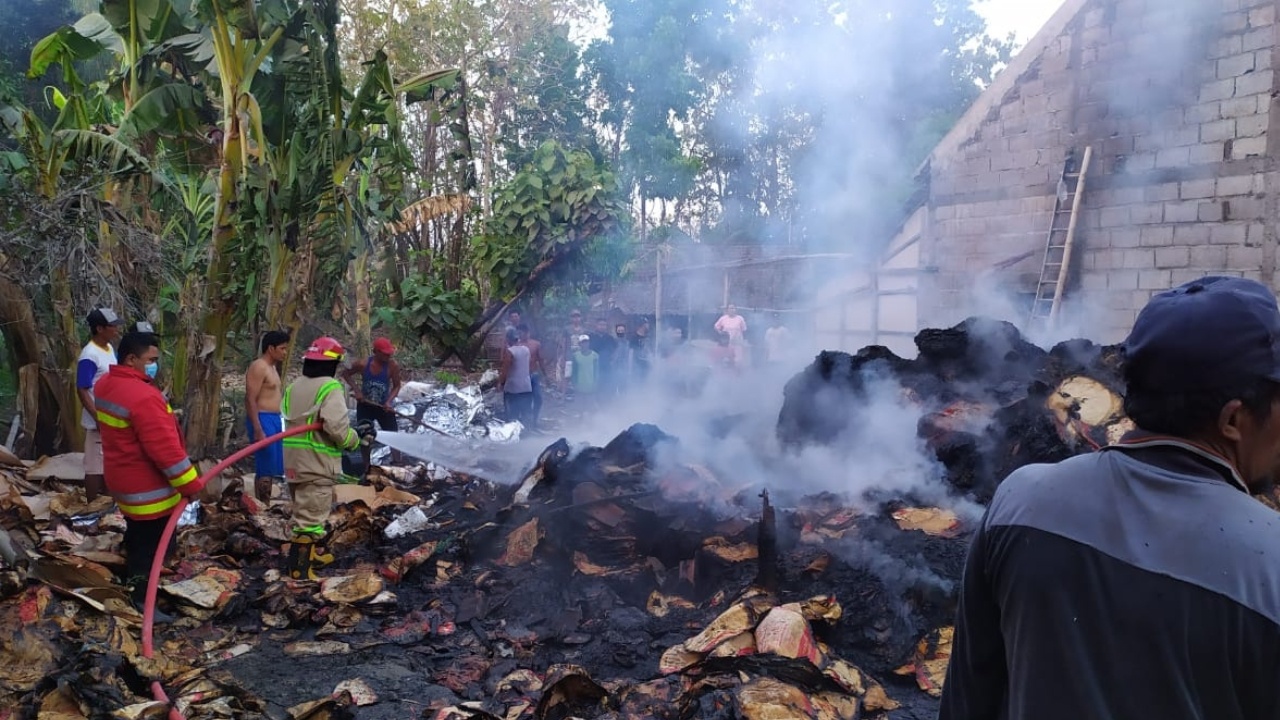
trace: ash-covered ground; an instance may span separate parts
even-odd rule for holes
[[[998,482],[1017,466],[1090,451],[1127,428],[1119,406],[1118,351],[1078,340],[1044,352],[1028,343],[1008,324],[973,319],[955,328],[920,333],[918,359],[902,360],[882,348],[820,355],[766,405],[766,424],[748,401],[688,420],[700,398],[663,400],[673,419],[633,425],[611,440],[585,445],[565,441],[525,442],[526,472],[488,479],[423,464],[373,470],[373,487],[342,487],[333,520],[336,561],[319,584],[281,579],[288,504],[283,497],[261,507],[232,485],[180,539],[180,552],[161,592],[162,604],[182,619],[157,633],[162,666],[139,660],[130,613],[95,610],[63,577],[13,570],[0,616],[26,626],[22,639],[0,642],[0,658],[41,670],[0,674],[0,720],[60,710],[67,717],[101,717],[134,703],[146,718],[147,678],[161,679],[188,718],[235,717],[360,718],[933,717],[945,670],[955,598],[970,530]],[[52,479],[38,484],[12,477],[0,521],[24,543],[62,562],[113,566],[115,523],[84,524],[74,491]],[[95,674],[84,669],[94,664],[125,670]]]

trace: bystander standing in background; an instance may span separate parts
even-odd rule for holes
[[[246,423],[250,442],[278,434],[284,429],[281,408],[283,388],[279,370],[286,357],[290,338],[289,332],[275,330],[265,333],[260,344],[260,355],[250,365],[246,374]],[[258,450],[255,454],[254,497],[263,502],[270,501],[272,485],[277,481],[283,482],[285,476],[283,443],[278,440]]]
[[[76,383],[77,393],[82,405],[81,424],[85,434],[83,459],[84,467],[86,500],[92,501],[105,492],[103,448],[94,396],[94,386],[109,370],[117,362],[116,351],[112,344],[119,335],[123,321],[111,308],[97,308],[88,314],[87,319],[91,337],[80,353],[76,369]]]
[[[506,347],[503,353],[497,385],[502,388],[507,419],[520,421],[527,429],[533,425],[531,418],[533,399],[530,365],[531,352],[529,348],[520,344],[520,335],[513,327],[505,334]]]
[[[543,400],[542,393],[542,381],[550,376],[546,369],[542,351],[542,344],[532,337],[531,331],[527,323],[521,323],[517,328],[521,344],[530,351],[530,381],[533,395],[530,411],[530,424],[528,428],[531,432],[537,433],[540,419]]]

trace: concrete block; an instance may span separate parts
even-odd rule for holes
[[[1226,152],[1225,143],[1220,142],[1218,143],[1204,143],[1188,149],[1188,156],[1189,164],[1194,165],[1205,165],[1223,162]]]
[[[1221,28],[1224,33],[1236,33],[1244,31],[1248,28],[1248,13],[1242,11],[1226,13],[1222,18],[1222,23]]]
[[[1258,96],[1243,96],[1225,100],[1220,103],[1220,116],[1223,118],[1235,118],[1257,114],[1259,110]]]
[[[1202,85],[1198,97],[1199,103],[1206,103],[1214,101],[1220,101],[1232,98],[1235,94],[1235,78],[1229,78],[1216,81]]]
[[[1193,126],[1177,127],[1169,129],[1162,133],[1161,136],[1164,148],[1174,148],[1197,145],[1200,141],[1200,128]],[[1179,120],[1171,120],[1170,123],[1177,123]]]
[[[1236,134],[1237,138],[1247,138],[1260,136],[1266,133],[1268,126],[1269,119],[1268,115],[1260,114],[1243,117],[1236,120]]]
[[[1121,255],[1121,264],[1124,269],[1142,270],[1154,267],[1155,257],[1155,249],[1145,248],[1147,249],[1130,249],[1120,251]]]
[[[1270,238],[1267,237],[1268,227],[1265,223],[1258,222],[1247,224],[1247,244],[1253,246],[1261,246],[1270,242]]]
[[[1233,176],[1226,176],[1218,178],[1216,183],[1218,195],[1226,197],[1240,195],[1246,195],[1254,192],[1255,184],[1255,178],[1261,176],[1249,175],[1235,175]]]
[[[1144,199],[1149,202],[1159,202],[1175,200],[1179,198],[1180,191],[1180,187],[1179,183],[1164,183],[1157,185],[1148,185],[1143,188],[1144,195]]]
[[[1174,228],[1171,226],[1149,226],[1141,228],[1140,232],[1140,245],[1143,247],[1165,247],[1173,244],[1174,240]]]
[[[1180,192],[1179,197],[1184,200],[1189,199],[1200,199],[1213,197],[1216,193],[1216,181],[1213,179],[1205,179],[1201,180],[1185,181],[1180,184]]]
[[[1108,238],[1110,247],[1115,249],[1136,248],[1141,245],[1141,239],[1140,230],[1135,228],[1121,228],[1111,230]]]
[[[1275,9],[1274,5],[1263,5],[1250,10],[1248,14],[1248,26],[1251,28],[1262,28],[1275,24]]]
[[[1235,79],[1235,97],[1242,97],[1267,93],[1272,91],[1274,84],[1274,74],[1272,70],[1267,69],[1248,73]]]
[[[1243,246],[1228,246],[1227,251],[1227,269],[1242,271],[1256,271],[1260,269],[1263,263],[1264,251],[1263,247]]]
[[[1199,207],[1200,203],[1195,201],[1187,201],[1183,202],[1173,202],[1165,203],[1163,213],[1164,222],[1170,223],[1193,222],[1197,221],[1199,217]]]
[[[1130,218],[1129,207],[1111,207],[1103,208],[1099,214],[1099,226],[1103,228],[1122,227],[1130,224]]]
[[[1223,201],[1224,205],[1224,220],[1253,221],[1260,221],[1267,217],[1266,205],[1263,199],[1255,196],[1242,196]]]
[[[1085,202],[1088,203],[1091,197],[1096,199],[1101,196],[1100,205],[1129,205],[1142,203],[1145,198],[1144,188],[1139,187],[1122,187],[1096,193],[1088,192],[1085,196]]]
[[[1198,214],[1198,219],[1202,222],[1221,222],[1224,218],[1224,206],[1222,202],[1202,202],[1199,207]]]
[[[1203,245],[1188,248],[1190,266],[1207,270],[1219,269],[1225,267],[1227,256],[1227,248],[1223,246],[1207,246]]]
[[[1167,270],[1144,270],[1139,272],[1139,290],[1163,290],[1172,287],[1171,273]]]
[[[1143,225],[1156,224],[1164,222],[1164,208],[1162,203],[1146,203],[1144,204],[1131,206],[1130,211],[1131,222],[1136,225]]]
[[[1080,289],[1086,292],[1098,292],[1107,290],[1108,280],[1107,275],[1094,272],[1081,273],[1079,280],[1080,284]]]
[[[1211,46],[1210,53],[1211,58],[1217,59],[1230,57],[1244,52],[1242,45],[1242,37],[1239,33],[1220,38]]]
[[[1224,141],[1236,137],[1236,119],[1226,119],[1205,123],[1199,126],[1199,135],[1202,142],[1208,143]]]
[[[1153,170],[1155,167],[1155,152],[1137,152],[1126,158],[1125,167],[1129,170],[1135,172],[1141,172]]]
[[[1137,289],[1138,285],[1138,270],[1115,270],[1107,273],[1107,287],[1111,290],[1123,290],[1127,291]]]
[[[1184,121],[1188,124],[1197,124],[1214,121],[1220,119],[1220,111],[1221,103],[1217,101],[1213,102],[1193,105],[1188,107],[1184,110]]]
[[[1253,137],[1251,138],[1241,138],[1236,140],[1232,146],[1232,159],[1245,159],[1251,157],[1260,157],[1266,155],[1266,137]]]
[[[1167,247],[1165,248],[1157,248],[1155,252],[1155,268],[1160,269],[1184,268],[1190,266],[1190,248],[1184,247]]]
[[[1209,226],[1208,242],[1212,245],[1202,247],[1209,248],[1213,246],[1234,245],[1244,245],[1247,241],[1247,225],[1240,223],[1217,223]]]
[[[1176,226],[1174,232],[1174,244],[1181,246],[1194,246],[1206,244],[1209,239],[1211,226],[1203,223],[1190,223]]]
[[[1156,168],[1174,168],[1185,167],[1191,163],[1189,149],[1186,147],[1176,147],[1158,151],[1156,155]]]
[[[1223,58],[1217,61],[1216,68],[1216,77],[1219,79],[1236,78],[1256,70],[1254,54],[1250,51]]]

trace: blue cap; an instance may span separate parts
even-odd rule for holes
[[[1129,379],[1146,388],[1167,388],[1171,390],[1212,390],[1243,381],[1265,379],[1280,382],[1280,309],[1271,290],[1259,282],[1242,278],[1210,276],[1155,295],[1140,313],[1124,345]]]

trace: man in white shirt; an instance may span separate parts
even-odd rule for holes
[[[82,406],[81,423],[85,432],[84,455],[84,467],[86,500],[92,501],[105,492],[105,487],[101,438],[98,430],[97,415],[93,394],[93,386],[116,362],[115,351],[112,344],[118,337],[123,321],[111,308],[97,308],[88,314],[87,321],[91,334],[91,341],[83,347],[76,369],[76,387]]]
[[[785,361],[789,350],[790,332],[783,322],[780,314],[775,313],[772,318],[772,324],[765,332],[766,360],[772,366],[777,366]]]

